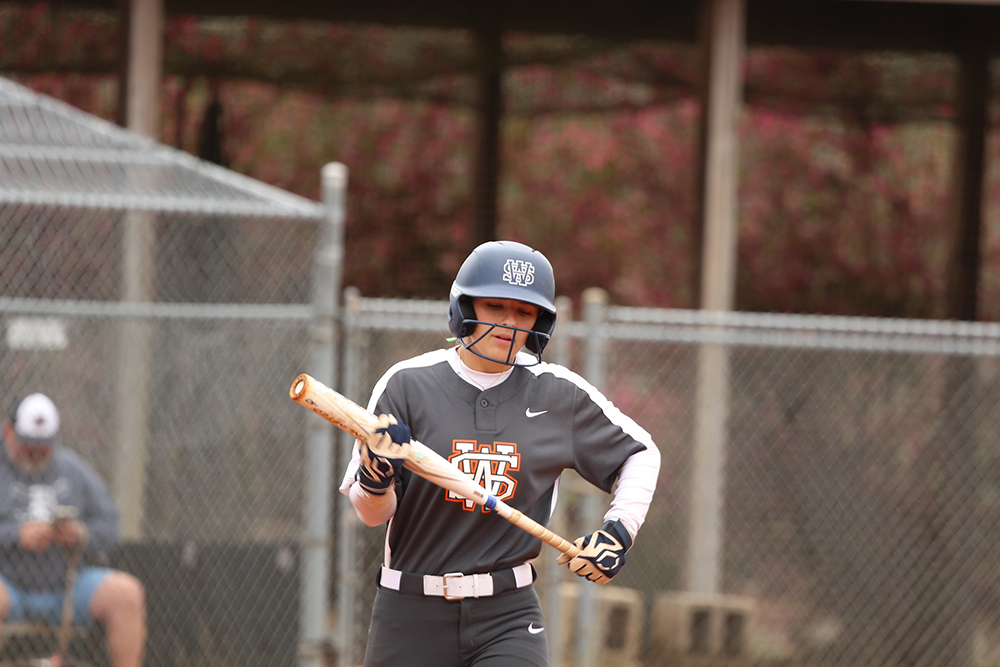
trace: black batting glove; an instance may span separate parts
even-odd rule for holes
[[[359,467],[355,477],[357,481],[368,494],[383,495],[393,485],[396,477],[400,472],[404,462],[402,446],[408,444],[412,438],[411,430],[404,424],[398,424],[392,416],[382,415],[379,419],[379,426],[368,442],[359,442]]]
[[[381,426],[375,430],[375,434],[387,434],[392,442],[399,445],[408,444],[412,441],[412,433],[410,428],[404,424],[392,422],[385,426]]]
[[[393,484],[402,467],[402,460],[387,459],[383,457],[373,455],[367,445],[361,445],[362,452],[361,456],[362,460],[367,458],[369,462],[360,464],[356,474],[356,480],[364,490],[373,495],[384,495]]]
[[[572,558],[566,554],[560,554],[557,560],[557,564],[568,564],[569,569],[578,575],[599,584],[606,584],[621,570],[626,561],[626,553],[632,545],[632,538],[620,520],[606,522],[602,528],[589,535],[578,538],[574,544],[581,549],[580,553]]]

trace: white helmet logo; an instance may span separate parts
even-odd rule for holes
[[[504,266],[502,279],[507,283],[518,286],[530,286],[534,281],[535,266],[531,263],[523,260],[508,259]]]

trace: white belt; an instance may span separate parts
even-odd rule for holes
[[[534,576],[530,563],[525,563],[511,569],[497,572],[476,574],[450,573],[441,576],[433,575],[419,575],[403,572],[382,566],[379,579],[380,583],[384,588],[404,592],[422,592],[423,595],[443,597],[448,600],[458,600],[469,597],[487,597],[518,588],[522,588],[532,584]]]

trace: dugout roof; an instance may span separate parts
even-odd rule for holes
[[[272,0],[163,0],[166,15],[223,16],[254,16],[286,20],[313,20],[421,27],[475,29],[488,25],[507,30],[561,34],[575,34],[609,38],[696,40],[700,0],[515,0],[471,2],[467,0],[427,0],[417,3],[400,0],[305,0],[298,2],[276,2]],[[1000,42],[1000,2],[991,0],[747,0],[747,39],[749,44],[889,50],[951,50],[977,43],[997,52]],[[118,0],[51,0],[50,6],[118,10],[121,4]],[[32,4],[29,0],[14,1]]]
[[[32,91],[9,80],[0,78],[0,204],[12,204],[163,211],[287,218],[320,218],[322,211],[320,204],[236,173],[148,139],[56,100]]]

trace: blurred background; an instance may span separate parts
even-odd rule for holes
[[[699,2],[635,3],[601,13],[585,3],[574,14],[557,4],[547,13],[513,4],[492,27],[502,32],[502,55],[484,63],[480,33],[452,26],[479,16],[462,3],[406,12],[385,1],[367,10],[383,24],[285,19],[293,11],[262,4],[260,13],[230,16],[174,10],[169,2],[163,22],[162,75],[151,133],[155,139],[304,197],[320,198],[319,167],[334,159],[351,167],[347,242],[358,249],[345,258],[345,280],[369,295],[439,297],[485,225],[497,237],[516,237],[543,247],[556,266],[562,291],[576,299],[591,284],[605,286],[618,304],[698,308],[697,269],[701,256],[699,127],[706,70],[698,36]],[[739,231],[735,310],[938,318],[947,316],[948,251],[958,233],[951,202],[962,111],[959,97],[962,48],[988,49],[995,12],[982,4],[819,1],[808,12],[797,3],[757,1],[747,7],[737,158]],[[8,2],[0,3],[0,73],[100,117],[125,125],[123,13],[96,2]],[[997,320],[996,141],[983,128],[979,319]],[[491,101],[502,110],[497,140],[495,216],[484,215],[478,188],[484,105]],[[979,83],[987,128],[991,127],[993,67]],[[502,70],[502,86],[486,101],[484,79]],[[400,25],[411,13],[443,28]],[[549,26],[552,32],[504,29],[504,23]],[[334,3],[327,12],[349,11]]]
[[[62,408],[69,440],[107,479],[124,511],[125,542],[114,559],[147,582],[151,614],[149,664],[358,665],[383,533],[354,525],[334,490],[346,443],[285,398],[290,380],[305,370],[362,401],[381,372],[397,360],[446,343],[446,291],[461,262],[479,241],[509,237],[541,249],[554,264],[561,303],[556,358],[587,377],[652,434],[665,455],[659,493],[628,567],[612,586],[591,591],[540,562],[539,589],[549,613],[554,664],[618,664],[1000,665],[997,564],[997,376],[1000,251],[994,52],[1000,29],[1000,7],[987,2],[713,0],[556,3],[300,4],[8,0],[0,3],[0,359],[5,401],[29,388],[48,391]],[[556,524],[569,535],[586,532],[601,502],[571,480]]]

